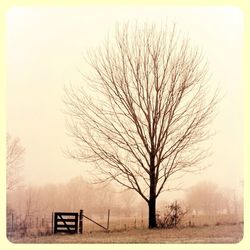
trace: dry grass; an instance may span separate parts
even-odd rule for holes
[[[81,235],[56,235],[37,237],[27,237],[16,239],[13,238],[9,240],[14,243],[237,243],[242,239],[243,235],[243,224],[228,224],[228,225],[185,227],[183,228],[167,229],[156,229],[152,230],[146,229],[139,229],[113,230],[109,232],[99,231],[85,232]]]

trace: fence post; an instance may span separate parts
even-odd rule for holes
[[[12,212],[11,217],[11,231],[14,231],[14,214]]]
[[[109,230],[109,223],[110,213],[110,209],[108,209],[108,213],[107,226],[107,230]]]
[[[79,215],[79,233],[82,234],[83,232],[83,211],[81,208]]]
[[[52,212],[52,216],[51,220],[52,218],[51,223],[51,233],[54,234],[55,233],[54,230],[55,232],[54,227],[54,212]]]

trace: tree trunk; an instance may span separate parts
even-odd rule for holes
[[[156,188],[155,163],[155,158],[153,154],[152,154],[150,158],[150,191],[148,204],[149,212],[149,223],[148,227],[151,228],[155,228],[157,227],[156,220]]]
[[[150,199],[148,203],[149,213],[149,223],[148,227],[152,229],[152,228],[156,228],[157,227],[156,220],[156,199],[157,198],[154,197],[150,198]]]

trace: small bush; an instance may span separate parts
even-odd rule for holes
[[[178,226],[176,225],[179,225],[184,216],[187,212],[186,210],[185,212],[177,202],[175,202],[168,206],[166,206],[166,210],[163,215],[163,216],[158,213],[157,216],[157,224],[159,228],[173,228]]]

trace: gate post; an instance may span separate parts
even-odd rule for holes
[[[54,222],[54,212],[52,212],[52,216],[51,220],[52,218],[51,223],[51,233],[54,234],[55,233]],[[37,227],[38,227],[38,226],[37,225]]]
[[[79,215],[79,233],[82,234],[83,232],[83,211],[81,208]]]
[[[53,224],[54,226],[54,234],[58,233],[57,232],[57,213],[55,213],[57,212],[53,213],[54,217],[54,221],[53,219],[54,222]]]

